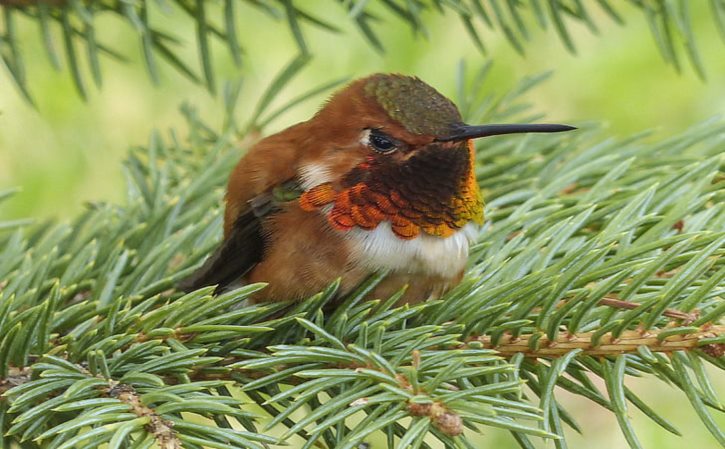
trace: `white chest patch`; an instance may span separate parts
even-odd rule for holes
[[[308,190],[318,185],[332,181],[332,176],[330,172],[330,168],[325,164],[321,163],[309,163],[300,167],[298,175],[301,181],[301,186],[304,190]]]
[[[404,273],[419,273],[451,278],[457,276],[465,266],[469,252],[469,246],[477,240],[480,227],[473,223],[469,223],[449,237],[445,238],[424,234],[410,240],[401,239],[394,234],[389,222],[382,222],[374,230],[365,230],[357,227],[342,233],[350,244],[351,256],[354,261],[374,271],[381,268]],[[310,163],[301,167],[299,173],[302,187],[306,190],[332,180],[329,167],[321,163]],[[320,208],[320,213],[326,216],[332,208],[331,204]]]
[[[479,227],[473,223],[468,223],[460,230],[449,237],[445,238],[423,234],[414,239],[408,240],[401,239],[394,234],[389,222],[382,222],[374,230],[365,230],[356,228],[346,232],[346,237],[350,240],[353,258],[358,262],[373,269],[381,268],[408,273],[420,273],[436,275],[444,277],[454,277],[464,268],[467,261],[470,245],[475,242],[478,236]]]

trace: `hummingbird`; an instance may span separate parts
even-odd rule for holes
[[[462,280],[471,244],[477,240],[484,217],[484,201],[476,180],[474,139],[501,134],[570,131],[575,127],[557,124],[507,124],[467,125],[453,102],[417,77],[381,73],[358,79],[336,92],[312,118],[259,141],[242,157],[230,175],[225,198],[223,241],[203,265],[179,286],[188,291],[215,284],[219,292],[249,283],[264,282],[269,285],[256,293],[251,302],[302,300],[320,291],[340,277],[340,294],[346,294],[374,272],[388,272],[369,297],[386,298],[407,286],[401,301],[411,303],[439,297]]]

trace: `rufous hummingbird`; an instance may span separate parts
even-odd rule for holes
[[[386,269],[388,274],[372,293],[372,297],[386,298],[408,284],[403,301],[415,302],[439,296],[462,280],[470,245],[477,240],[484,217],[484,203],[475,176],[473,139],[501,134],[568,131],[576,128],[555,124],[513,124],[472,126],[465,124],[455,104],[419,78],[394,74],[377,74],[355,81],[333,95],[313,118],[258,141],[236,165],[228,182],[224,220],[224,241],[193,276],[181,284],[187,291],[214,284],[223,290],[240,284],[263,282],[270,284],[255,295],[253,302],[301,300],[318,292],[339,277],[343,295],[373,273]]]

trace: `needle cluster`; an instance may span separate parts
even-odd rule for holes
[[[561,389],[613,411],[632,449],[640,446],[627,414],[636,407],[669,433],[679,431],[626,385],[631,376],[648,376],[683,392],[715,440],[725,445],[725,437],[711,415],[724,410],[704,367],[722,371],[725,259],[725,196],[722,151],[725,122],[716,119],[654,144],[637,135],[625,140],[605,139],[593,124],[576,133],[483,139],[477,151],[476,176],[487,200],[487,220],[463,283],[441,300],[396,308],[397,297],[362,300],[383,274],[370,279],[348,298],[336,299],[337,284],[299,304],[243,305],[246,298],[264,285],[251,285],[214,297],[210,287],[182,295],[173,286],[195,269],[221,237],[220,202],[226,174],[248,144],[229,132],[217,134],[187,108],[188,137],[152,135],[146,148],[132,150],[125,163],[127,198],[125,204],[92,204],[72,222],[31,225],[0,221],[0,448],[20,444],[25,448],[110,448],[262,448],[284,442],[304,447],[353,448],[372,438],[383,439],[390,448],[426,447],[437,438],[447,447],[472,448],[471,438],[491,426],[507,429],[523,448],[532,447],[530,437],[552,439],[557,447],[565,447],[565,426],[586,432],[587,418],[575,416],[556,400]],[[486,68],[471,77],[460,74],[461,108],[465,119],[476,124],[501,121],[526,111],[516,99],[538,80],[527,80],[513,93],[497,97],[479,89],[485,80]],[[598,387],[592,377],[604,378],[605,388]]]

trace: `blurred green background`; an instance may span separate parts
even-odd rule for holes
[[[103,59],[104,85],[100,91],[93,88],[87,104],[76,93],[67,70],[55,72],[43,52],[35,24],[21,20],[18,24],[37,110],[26,103],[5,74],[0,75],[0,189],[18,186],[23,190],[0,207],[0,217],[67,218],[81,211],[85,201],[122,202],[124,189],[121,162],[130,146],[143,145],[154,128],[166,133],[171,127],[184,136],[184,121],[178,109],[182,102],[193,104],[211,127],[221,128],[224,114],[223,101],[161,63],[161,86],[153,87],[140,61],[140,43],[130,26],[112,17],[100,18],[97,27],[104,30],[102,42],[112,41],[132,62],[125,64]],[[725,111],[725,47],[710,17],[706,2],[691,2],[694,26],[708,77],[706,83],[698,79],[682,56],[684,71],[679,75],[661,59],[643,16],[630,7],[620,7],[627,24],[621,28],[603,14],[593,17],[599,28],[599,37],[581,25],[570,27],[578,55],[569,54],[553,30],[545,32],[533,27],[525,57],[518,56],[501,35],[488,32],[483,35],[494,66],[488,89],[506,91],[521,77],[554,70],[553,78],[525,96],[536,112],[546,113],[548,120],[567,123],[600,122],[606,127],[602,137],[623,137],[652,128],[655,132],[647,139],[658,140]],[[384,21],[375,26],[388,50],[382,55],[373,50],[351,23],[342,7],[330,8],[330,2],[314,0],[301,3],[309,12],[325,6],[328,19],[348,32],[336,34],[308,26],[304,28],[314,59],[277,100],[283,101],[311,87],[344,76],[356,77],[379,71],[414,74],[453,97],[456,68],[461,59],[475,69],[487,59],[475,47],[456,16],[427,14],[428,36],[414,36],[408,26],[385,11],[379,12]],[[238,109],[241,118],[248,113],[269,81],[298,51],[284,22],[276,22],[252,6],[239,6],[239,35],[245,51],[243,68],[236,68],[218,41],[212,48],[218,80],[243,78],[243,89]],[[706,431],[681,394],[651,378],[633,381],[633,388],[684,431],[684,439],[668,434],[635,410],[631,414],[643,444],[648,448],[715,447],[717,443]],[[584,400],[560,394],[585,430],[584,436],[572,435],[568,447],[593,449],[627,447],[612,414]],[[193,24],[179,11],[168,18],[154,13],[153,21],[187,43],[185,59],[194,65],[197,57]],[[268,133],[309,117],[322,100],[322,96],[285,114],[270,127]],[[494,430],[482,436],[481,447],[517,447],[507,433]],[[716,379],[720,389],[725,388],[725,379]],[[725,418],[718,416],[720,425],[725,427]],[[537,442],[541,447],[553,445]]]

